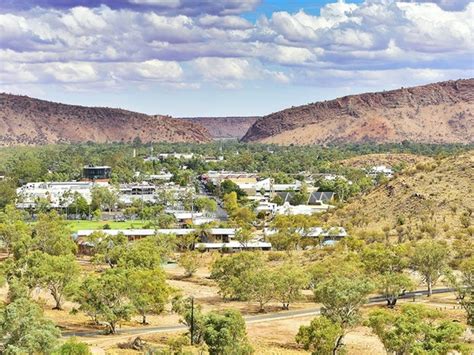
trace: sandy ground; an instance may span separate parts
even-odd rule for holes
[[[209,279],[209,270],[204,267],[200,268],[192,278],[183,278],[184,271],[178,265],[168,265],[165,269],[171,286],[181,292],[183,296],[194,296],[196,304],[200,305],[204,311],[228,309],[238,309],[245,315],[258,314],[257,305],[253,303],[224,301],[218,294],[218,289],[213,280]],[[313,317],[306,317],[277,320],[248,324],[247,329],[249,339],[254,347],[257,354],[283,354],[287,355],[307,353],[294,341],[300,325],[308,325]],[[79,306],[72,302],[65,302],[63,311],[51,310],[54,304],[51,296],[45,291],[35,290],[32,295],[44,308],[46,317],[50,318],[64,330],[75,331],[80,330],[103,329],[92,324],[89,318],[83,313],[72,314],[71,310]],[[351,330],[345,338],[346,347],[348,354],[361,355],[385,354],[382,343],[371,332],[369,328],[361,326]],[[132,341],[138,335],[120,335],[116,336],[101,335],[93,337],[79,339],[92,347],[93,354],[137,354],[133,351],[118,349],[118,344]],[[465,322],[465,315],[452,294],[433,295],[430,299],[423,297],[416,301],[437,309],[451,319]],[[169,305],[163,314],[147,316],[150,326],[170,326],[179,324],[180,318],[177,314],[171,313]],[[146,334],[146,326],[143,334],[139,336],[153,346],[165,346],[168,339],[184,332]],[[318,307],[318,305],[311,301],[311,292],[306,292],[306,299],[291,305],[290,309],[301,309]],[[121,329],[140,327],[140,317],[134,317],[130,321],[121,323]],[[276,312],[281,311],[281,305],[277,303],[271,303],[266,306],[266,312]],[[94,269],[86,260],[82,260],[80,265],[86,270]],[[7,288],[3,286],[0,290],[0,297],[5,299],[7,292]],[[363,313],[367,313],[378,306],[371,306],[363,308]],[[465,340],[474,343],[474,338],[468,334]],[[198,349],[188,349],[196,353]],[[412,301],[406,300],[399,303]]]

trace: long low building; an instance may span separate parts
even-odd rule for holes
[[[213,250],[218,250],[225,249],[230,251],[235,250],[250,249],[271,250],[271,243],[254,240],[247,242],[243,244],[238,241],[234,240],[236,232],[236,228],[212,228],[202,232],[195,246],[196,249]],[[73,235],[76,241],[82,249],[92,246],[87,238],[95,232],[100,232],[110,236],[115,236],[122,234],[132,241],[156,235],[175,235],[178,237],[188,235],[200,231],[196,229],[186,229],[183,228],[179,229],[117,229],[95,230],[80,230]]]

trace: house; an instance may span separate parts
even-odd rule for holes
[[[322,205],[333,200],[335,195],[334,192],[314,191],[309,194],[308,198],[305,202],[306,205]],[[282,199],[283,203],[290,202],[294,196],[295,192],[291,191],[286,191],[284,192],[278,192],[275,194]]]
[[[369,171],[369,176],[374,177],[374,178],[381,174],[382,175],[386,176],[388,178],[392,178],[394,174],[393,170],[391,168],[384,165],[379,165],[381,166],[373,166]]]
[[[329,205],[325,204],[317,205],[302,205],[292,206],[289,202],[285,202],[282,206],[278,206],[276,209],[275,214],[296,215],[300,214],[307,215],[311,215],[315,213],[327,212],[330,208],[334,208],[334,206]]]

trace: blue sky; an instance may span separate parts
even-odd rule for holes
[[[50,100],[85,105],[120,107],[152,114],[168,114],[177,116],[263,115],[291,106],[362,92],[389,89],[473,76],[474,47],[474,3],[468,0],[406,0],[397,2],[390,0],[339,1],[307,0],[83,0],[3,0],[0,5],[0,91],[23,94]]]

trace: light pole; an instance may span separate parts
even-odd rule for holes
[[[191,345],[194,345],[194,298],[195,297],[191,296],[191,326],[190,324]]]

